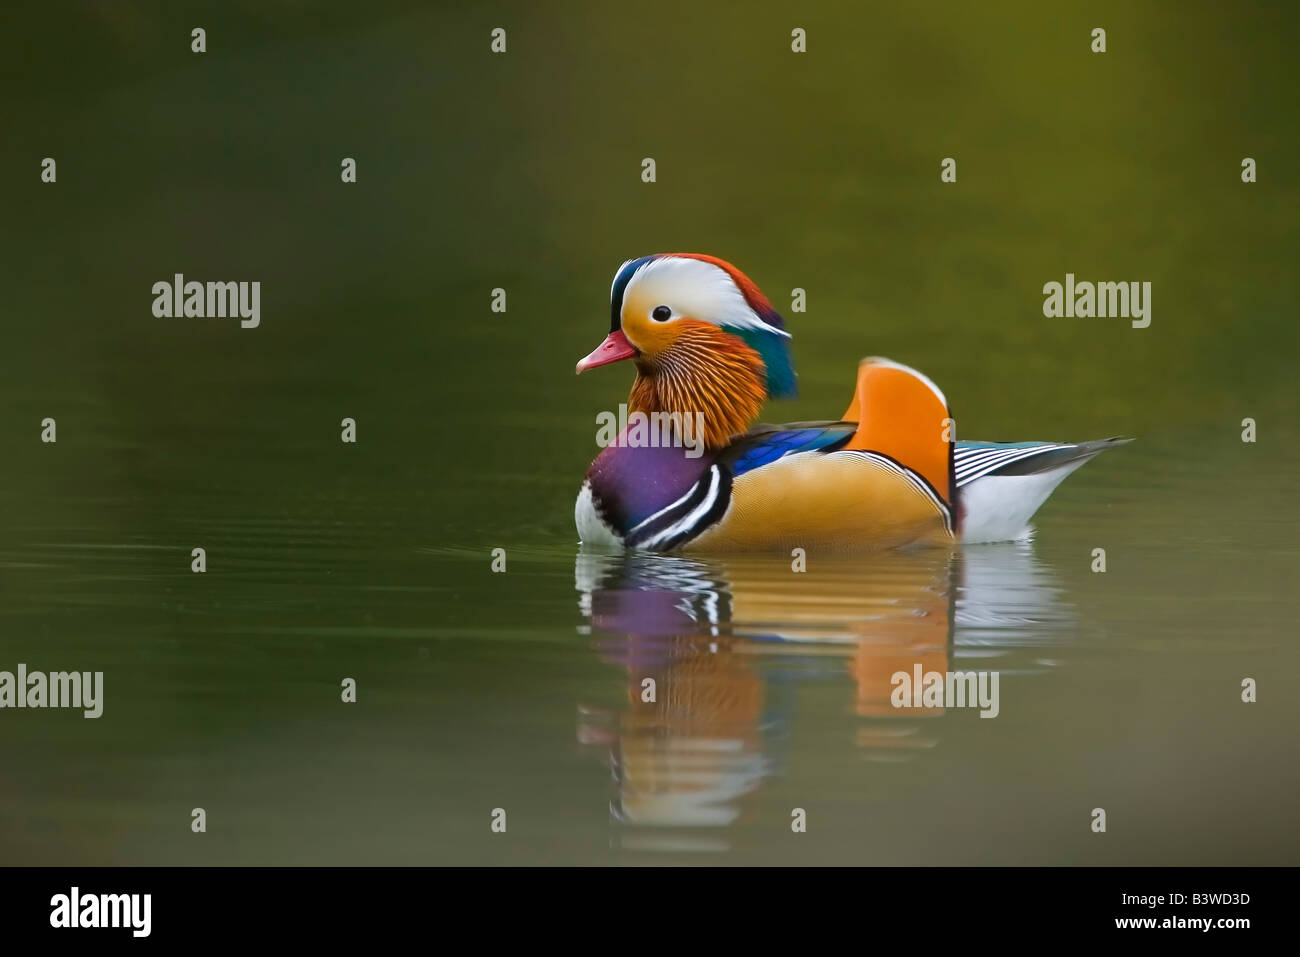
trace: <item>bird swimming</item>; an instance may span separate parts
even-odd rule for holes
[[[611,288],[610,334],[576,366],[577,373],[629,359],[637,370],[627,408],[673,428],[697,423],[704,454],[687,441],[647,444],[631,441],[626,429],[601,451],[586,473],[575,506],[575,522],[583,544],[658,551],[817,548],[873,549],[1015,540],[1027,535],[1029,519],[1065,477],[1097,454],[1129,439],[1115,438],[1075,443],[954,441],[954,422],[945,396],[929,378],[907,366],[878,356],[860,361],[853,400],[839,420],[754,425],[767,398],[793,397],[797,386],[784,321],[756,284],[730,263],[709,255],[671,252],[629,260],[617,270]]]

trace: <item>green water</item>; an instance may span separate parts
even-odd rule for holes
[[[0,399],[0,669],[103,671],[105,713],[0,709],[0,863],[1297,863],[1297,664],[1296,424],[1294,16],[1178,5],[898,9],[664,4],[654,15],[570,3],[556,9],[221,5],[186,12],[126,3],[68,18],[13,12],[0,40],[6,123],[0,275],[6,294]],[[625,399],[629,370],[571,371],[608,329],[608,280],[622,259],[668,248],[707,251],[735,261],[787,312],[802,395],[767,409],[769,420],[825,418],[844,409],[859,355],[882,354],[922,368],[946,390],[963,437],[1002,440],[1138,436],[1073,475],[1040,512],[1034,541],[941,553],[812,561],[796,575],[787,557],[628,558],[579,552],[572,500],[595,447],[596,413]],[[899,712],[882,703],[880,677],[909,662],[1000,673],[1000,711]],[[262,282],[262,324],[153,317],[150,286],[174,275]],[[1152,324],[1043,317],[1041,286],[1069,272],[1082,279],[1152,281]],[[488,54],[489,29],[508,28],[508,54]],[[1088,52],[1088,30],[1108,27],[1109,52]],[[189,53],[192,26],[209,29],[209,53]],[[939,183],[941,157],[957,157],[958,183]],[[809,53],[788,52],[794,25],[808,29]],[[342,156],[358,159],[358,183],[339,183]],[[41,157],[58,159],[57,184],[39,182]],[[1259,160],[1259,183],[1239,181],[1245,155]],[[794,286],[808,290],[807,313],[786,310]],[[644,156],[657,158],[658,182],[640,182]],[[357,420],[357,443],[340,442],[341,418]],[[1258,702],[1240,701],[1244,677],[1258,680]],[[207,572],[191,573],[192,548],[207,550]],[[489,310],[495,287],[508,290],[507,312]],[[194,807],[207,810],[207,833],[190,831]],[[57,443],[40,441],[44,418],[57,419]],[[793,808],[807,812],[807,833],[791,833]],[[357,681],[357,702],[340,701],[342,679]]]

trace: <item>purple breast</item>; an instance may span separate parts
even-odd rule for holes
[[[645,519],[681,498],[708,469],[715,459],[708,451],[694,458],[688,457],[686,448],[634,447],[611,445],[602,451],[589,468],[587,474],[597,506],[605,520],[620,533],[625,533]]]

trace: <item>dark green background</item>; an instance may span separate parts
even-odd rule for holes
[[[105,717],[0,711],[0,863],[612,861],[605,762],[575,747],[575,703],[622,700],[624,680],[590,650],[573,586],[572,499],[594,447],[595,413],[624,399],[629,370],[571,371],[607,330],[609,277],[623,259],[669,249],[714,253],[737,263],[787,312],[802,395],[768,409],[768,419],[826,418],[843,411],[858,356],[882,354],[921,368],[946,390],[964,438],[1141,438],[1074,476],[1042,512],[1037,553],[1078,617],[1074,665],[1006,695],[999,722],[950,721],[944,745],[900,781],[854,759],[840,689],[798,682],[789,764],[749,803],[732,861],[1296,863],[1294,708],[1281,682],[1295,671],[1296,301],[1296,7],[1189,3],[673,4],[117,3],[13,5],[0,14],[0,284],[5,296],[0,382],[0,667],[105,669]],[[262,324],[153,318],[151,286],[178,271],[193,279],[262,281]],[[1041,287],[1069,271],[1080,279],[1151,281],[1153,323],[1043,317]],[[788,807],[821,807],[803,844],[790,844]],[[1108,836],[1088,834],[1086,812],[1100,803],[1121,811]],[[1235,702],[1241,676],[1272,677],[1255,707]],[[489,809],[511,808],[509,837],[488,834]],[[338,704],[340,676],[358,677],[361,701]],[[188,833],[192,806],[209,809],[209,834]],[[507,576],[487,572],[491,547],[511,554]],[[1107,577],[1087,571],[1096,546],[1111,554]],[[208,548],[208,574],[188,572],[194,545]],[[358,420],[359,443],[339,443],[341,417]],[[489,30],[507,28],[508,54],[489,53]],[[808,290],[808,313],[788,314],[793,287]],[[58,444],[38,441],[43,417],[58,419]],[[58,184],[39,182],[42,157],[58,160]],[[1240,182],[1241,157],[1257,159],[1259,183]],[[339,182],[342,157],[358,160],[357,184]],[[792,27],[808,30],[808,53],[790,53]],[[190,53],[192,27],[206,27],[208,53]],[[1108,53],[1089,51],[1094,26],[1108,29]],[[1245,416],[1259,421],[1259,443],[1239,441]],[[944,156],[957,158],[957,184],[939,182]],[[489,311],[492,288],[508,290],[508,313]],[[658,182],[640,182],[644,156],[657,159]]]

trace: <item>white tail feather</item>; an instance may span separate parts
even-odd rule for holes
[[[1053,469],[1025,475],[986,475],[971,482],[960,489],[962,514],[961,539],[964,543],[985,543],[1021,540],[1029,535],[1029,520],[1055,489],[1068,475],[1090,460],[1090,456],[1067,462]]]

